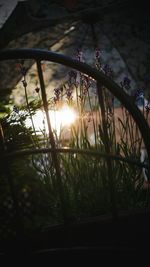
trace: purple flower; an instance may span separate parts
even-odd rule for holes
[[[72,100],[73,96],[72,97],[72,92],[73,92],[71,87],[70,86],[67,90],[66,88],[66,96],[67,100],[70,100],[68,101]]]
[[[136,90],[135,94],[135,98],[136,100],[140,98],[143,98],[144,96],[144,90],[143,89],[140,89]]]
[[[113,74],[113,72],[111,68],[107,63],[105,66],[104,64],[103,70],[105,74],[106,75],[111,78],[112,78]]]
[[[60,100],[60,96],[62,91],[62,88],[55,88],[54,91],[54,102],[56,103]]]
[[[27,69],[26,68],[22,66],[20,70],[22,75],[25,76],[27,72]]]
[[[136,105],[139,106],[143,106],[145,102],[144,95],[144,90],[142,89],[136,89],[138,90],[134,90],[132,93],[133,100],[134,100]]]
[[[120,82],[121,86],[127,90],[131,89],[130,88],[130,85],[131,81],[126,75],[123,80],[123,81]]]
[[[129,86],[130,86],[130,84],[131,80],[127,77],[124,77],[124,85]]]
[[[81,49],[77,49],[77,52],[76,59],[81,62],[84,62],[83,57],[83,53]]]
[[[95,53],[95,57],[96,61],[95,59],[95,65],[97,69],[101,69],[102,64],[101,59],[101,50],[98,48],[96,48]]]
[[[150,109],[150,105],[148,103],[145,107],[146,112],[149,113]]]
[[[83,87],[84,93],[86,93],[91,84],[91,82],[89,76],[83,75],[81,75],[81,84]]]
[[[95,51],[95,56],[98,61],[100,61],[101,55],[102,53],[100,49],[98,48],[96,48]]]

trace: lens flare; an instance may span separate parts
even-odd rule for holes
[[[72,109],[70,107],[64,106],[60,109],[55,111],[53,110],[49,110],[49,115],[52,129],[54,130],[57,135],[59,135],[62,128],[67,128],[72,125],[75,121],[77,117],[76,112]],[[38,110],[34,116],[33,114],[33,119],[35,130],[40,133],[42,131],[45,129],[46,133],[48,133],[48,127],[46,119],[45,113],[40,110]],[[26,121],[26,126],[28,127],[32,127],[31,121],[29,117]]]

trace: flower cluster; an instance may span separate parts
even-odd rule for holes
[[[133,94],[132,94],[134,101],[137,106],[142,106],[148,114],[150,111],[150,105],[149,101],[145,99],[144,90],[145,89],[137,89],[139,90],[135,90]]]
[[[83,53],[81,49],[77,49],[76,59],[81,62],[84,62],[83,55]]]
[[[99,48],[96,48],[95,52],[95,56],[98,61],[100,60],[102,52],[101,51]]]
[[[73,99],[72,92],[73,94],[73,90],[72,87],[68,87],[67,89],[66,87],[66,97],[68,101],[71,101]]]
[[[135,98],[135,100],[137,100],[141,98],[144,98],[144,90],[142,89],[137,89],[134,96]]]
[[[95,51],[95,55],[96,63],[95,64],[98,69],[100,69],[102,64],[101,59],[101,55],[102,53],[100,49],[98,48],[97,47]]]
[[[16,65],[16,69],[19,70],[22,75],[25,76],[27,72],[27,67],[26,69],[23,65],[23,63],[17,63]]]
[[[63,90],[62,86],[61,88],[55,88],[54,91],[54,102],[55,104],[59,102],[61,94]]]
[[[83,95],[87,95],[86,94],[88,90],[91,85],[91,82],[90,77],[83,74],[81,74],[81,84],[83,91]]]
[[[150,111],[150,104],[148,102],[145,106],[145,109],[148,114]]]
[[[150,103],[148,103],[145,105],[145,109],[148,114],[150,111]]]
[[[107,64],[105,64],[103,68],[103,71],[105,74],[106,75],[110,78],[114,77],[113,76],[113,71],[111,67]]]
[[[138,90],[133,90],[131,93],[132,99],[133,97],[133,100],[137,106],[144,106],[145,104],[144,94],[144,90],[142,89],[136,89]]]
[[[27,83],[25,79],[23,80],[22,81],[24,88],[28,87],[27,86]]]
[[[123,81],[120,82],[121,87],[128,91],[131,87],[130,85],[131,81],[126,75],[123,80]]]

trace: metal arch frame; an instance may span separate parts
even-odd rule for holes
[[[149,166],[150,164],[150,128],[147,123],[142,113],[141,112],[131,99],[129,95],[124,91],[123,92],[122,88],[109,78],[97,69],[93,68],[87,64],[82,62],[80,62],[67,56],[46,50],[40,49],[10,49],[6,50],[1,50],[0,53],[0,61],[15,59],[33,59],[37,62],[39,62],[43,60],[49,61],[67,66],[68,67],[75,69],[85,74],[86,74],[94,79],[100,84],[104,85],[123,105],[130,113],[137,124],[141,133],[147,152],[149,161]]]

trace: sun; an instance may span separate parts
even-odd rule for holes
[[[72,125],[75,121],[77,117],[75,110],[67,106],[63,106],[61,109],[57,110],[49,110],[49,115],[52,129],[54,130],[57,135],[58,137],[62,129],[67,128]],[[48,128],[45,113],[40,110],[38,110],[34,116],[33,114],[33,119],[34,125],[36,132],[40,134],[45,128],[46,133],[48,133]],[[28,127],[32,127],[31,121],[29,117],[26,121],[26,126]]]
[[[64,126],[68,126],[75,122],[77,116],[76,115],[75,111],[67,106],[63,106],[61,110],[58,111],[58,115],[60,119],[60,121],[63,127]]]

